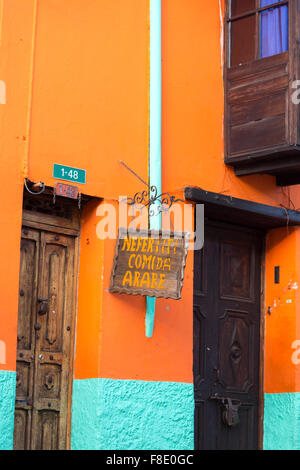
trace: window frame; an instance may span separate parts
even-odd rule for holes
[[[300,184],[300,105],[294,105],[291,98],[295,92],[295,81],[300,80],[300,0],[288,0],[288,17],[289,25],[288,38],[289,44],[288,51],[278,54],[230,67],[228,63],[228,48],[229,42],[227,25],[229,0],[226,0],[224,5],[223,26],[223,45],[221,58],[222,62],[224,91],[224,163],[232,168],[236,176],[246,176],[256,174],[269,174],[276,177],[277,184],[287,186],[291,184]],[[274,140],[272,144],[267,142],[263,144],[251,142],[249,148],[234,150],[233,143],[237,136],[232,134],[237,130],[237,121],[233,122],[236,105],[240,105],[245,108],[246,103],[272,95],[277,92],[286,92],[285,107],[282,116],[285,123],[285,138],[283,143]],[[248,120],[250,126],[265,130],[263,126],[267,124],[268,114],[264,113],[263,118]],[[272,116],[278,116],[277,110],[275,114],[269,113],[269,121],[272,122]],[[273,131],[272,135],[277,136],[277,131]],[[242,131],[244,124],[238,125]],[[243,135],[248,136],[248,131]]]
[[[229,69],[241,66],[239,65],[231,66],[231,24],[236,21],[255,15],[255,56],[253,60],[249,62],[242,63],[241,65],[245,65],[253,62],[258,60],[262,60],[266,58],[260,57],[260,23],[259,18],[261,13],[270,9],[282,6],[286,6],[290,7],[291,0],[275,1],[269,5],[264,7],[260,7],[260,0],[255,0],[255,9],[253,9],[238,15],[232,16],[230,11],[231,7],[231,0],[226,0],[225,19],[225,24],[226,26],[225,33],[226,67]],[[290,23],[289,21],[288,35],[290,36]],[[289,50],[282,53],[283,54],[287,54]],[[290,41],[289,44],[290,47]]]

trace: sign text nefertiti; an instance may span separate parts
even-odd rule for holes
[[[174,233],[152,232],[152,238],[150,231],[144,230],[134,235],[127,234],[122,236],[122,231],[119,235],[111,278],[110,292],[115,293],[120,293],[177,299],[181,299],[181,291],[183,283],[184,271],[188,245],[188,235],[185,233]]]

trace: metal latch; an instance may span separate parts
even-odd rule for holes
[[[233,427],[237,425],[240,421],[238,412],[241,405],[241,401],[236,399],[233,399],[229,397],[223,397],[213,396],[209,399],[220,401],[222,408],[222,420],[224,424],[230,427]]]

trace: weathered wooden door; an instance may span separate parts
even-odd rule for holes
[[[254,232],[219,224],[206,223],[204,249],[195,253],[194,290],[194,382],[195,404],[195,449],[217,450],[258,449],[259,377],[260,355],[260,312],[261,290],[261,259],[262,241],[261,234]]]
[[[66,448],[69,398],[71,377],[70,360],[73,329],[73,315],[74,311],[73,298],[75,237],[31,228],[23,226],[22,233],[19,295],[16,399],[14,441],[14,449],[52,450]]]

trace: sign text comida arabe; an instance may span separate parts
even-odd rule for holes
[[[120,229],[116,249],[111,277],[110,292],[115,293],[121,293],[156,297],[169,298],[177,300],[181,298],[181,292],[183,284],[184,272],[188,246],[188,233],[184,232],[164,232],[141,230],[133,234],[124,229]]]

